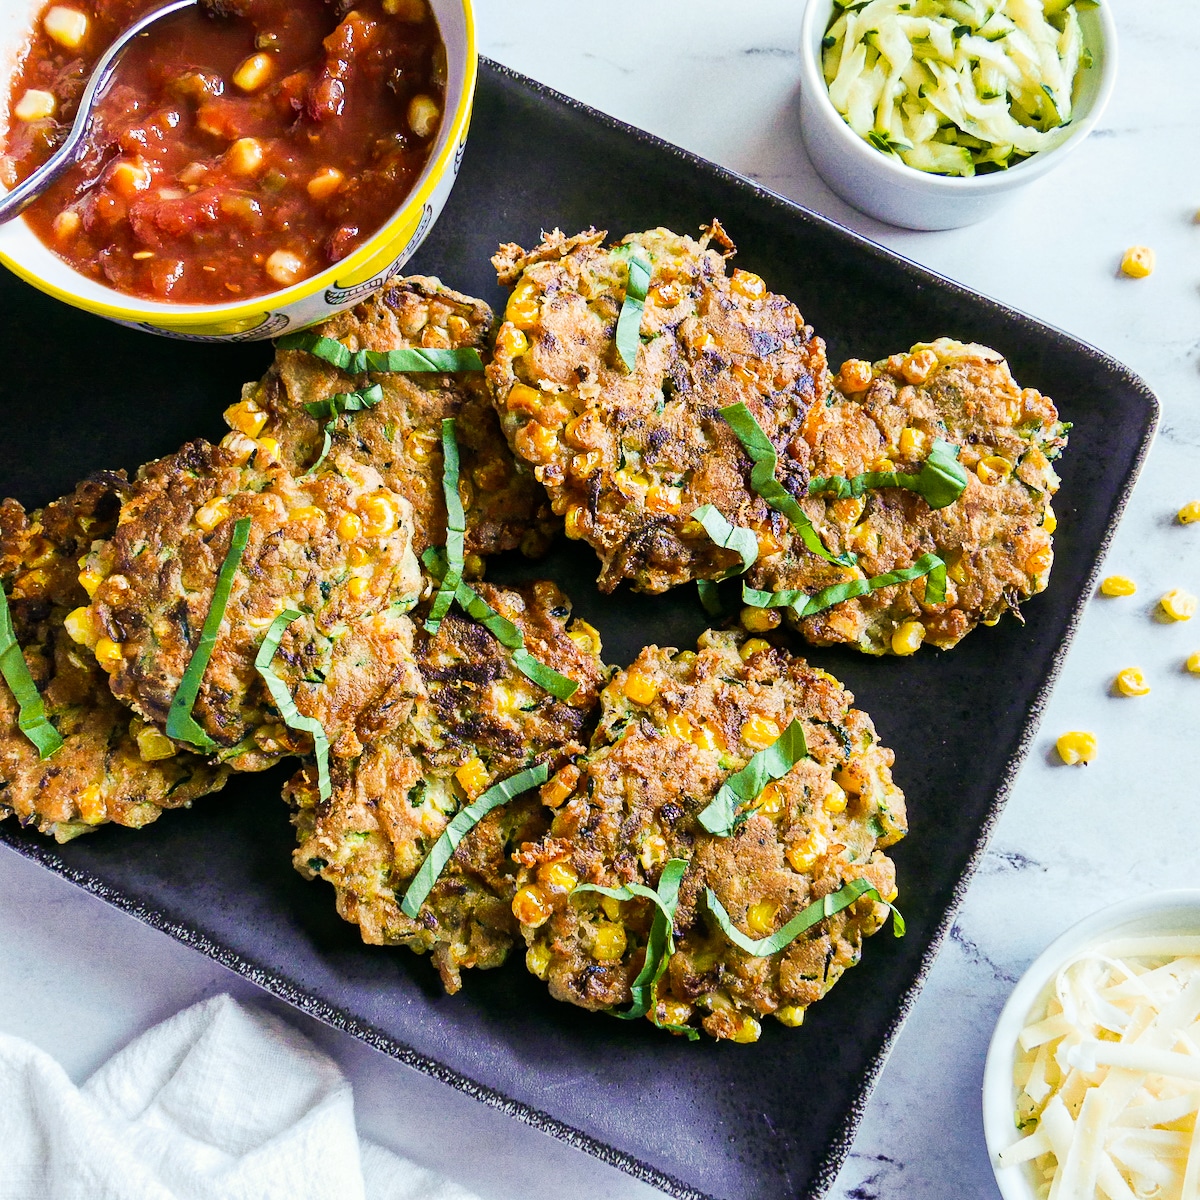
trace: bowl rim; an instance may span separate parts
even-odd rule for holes
[[[1024,1164],[1009,1168],[996,1165],[995,1154],[1013,1143],[1013,1069],[1017,1038],[1029,1012],[1045,987],[1061,967],[1127,926],[1166,916],[1173,912],[1192,912],[1200,933],[1200,889],[1186,888],[1145,893],[1111,904],[1074,923],[1053,940],[1029,966],[1011,992],[998,1017],[988,1046],[981,1088],[981,1108],[988,1159],[1003,1200],[1035,1200],[1035,1190],[1030,1186]]]
[[[827,126],[834,127],[840,151],[903,186],[923,186],[929,191],[942,195],[978,196],[1008,190],[1049,169],[1087,137],[1103,115],[1115,87],[1118,60],[1116,23],[1108,4],[1102,3],[1090,11],[1099,22],[1101,33],[1100,80],[1091,107],[1064,141],[1051,149],[1037,152],[1006,170],[963,178],[922,171],[876,149],[854,133],[830,99],[813,33],[819,13],[831,16],[834,0],[807,0],[801,23],[800,46],[800,73],[804,101],[816,104]]]
[[[62,302],[119,322],[139,322],[157,326],[162,319],[170,318],[172,328],[183,330],[190,326],[257,318],[268,312],[284,310],[331,286],[336,286],[338,277],[355,273],[388,244],[396,225],[423,208],[455,162],[470,121],[478,70],[477,32],[472,0],[454,0],[462,11],[464,26],[465,62],[453,118],[443,124],[438,136],[439,151],[430,157],[417,184],[379,228],[351,254],[314,275],[288,287],[246,299],[222,304],[194,304],[144,300],[88,279],[103,292],[101,297],[86,296],[45,278],[0,245],[0,262],[24,281]],[[75,275],[81,274],[64,261],[64,266]]]

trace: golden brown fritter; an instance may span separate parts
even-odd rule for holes
[[[121,495],[128,487],[122,475],[106,475],[79,484],[74,493],[30,515],[14,500],[0,502],[0,573],[9,602],[14,631],[50,719],[64,744],[45,760],[18,727],[18,708],[8,688],[0,683],[0,817],[12,815],[63,842],[109,821],[136,829],[156,819],[164,808],[182,807],[224,785],[228,768],[208,766],[199,756],[177,751],[166,739],[120,705],[109,690],[107,677],[88,651],[68,637],[63,623],[89,599],[78,579],[80,557],[87,554],[94,539],[108,536],[115,528]]]
[[[570,603],[551,582],[512,588],[479,585],[482,598],[521,629],[532,655],[580,684],[569,702],[561,702],[515,670],[508,653],[485,628],[453,609],[433,637],[418,626],[415,648],[424,688],[404,727],[368,745],[356,761],[335,764],[333,798],[322,805],[310,770],[300,772],[285,789],[300,837],[294,865],[307,877],[321,876],[335,886],[339,914],[359,925],[364,942],[402,945],[431,954],[448,993],[459,990],[461,968],[497,966],[518,935],[511,909],[516,867],[510,856],[516,846],[543,836],[548,814],[534,790],[489,813],[466,835],[413,920],[401,913],[400,904],[417,869],[456,812],[492,784],[541,761],[553,771],[583,752],[580,741],[607,673],[599,657],[599,638],[585,622],[570,623]]]
[[[658,1023],[701,1028],[714,1037],[753,1042],[767,1014],[793,1026],[860,955],[862,939],[879,929],[889,910],[867,896],[819,923],[773,956],[753,957],[727,940],[703,901],[705,887],[713,890],[737,928],[755,939],[772,934],[804,908],[856,879],[867,879],[888,901],[896,895],[894,865],[882,851],[906,833],[904,797],[891,778],[892,752],[880,745],[869,718],[834,678],[760,639],[710,632],[701,636],[697,653],[647,647],[628,670],[617,674],[602,695],[602,717],[587,757],[568,778],[572,790],[546,793],[556,810],[547,838],[517,852],[523,865],[514,907],[528,945],[527,963],[557,998],[591,1009],[626,1008],[631,984],[642,967],[654,907],[641,897],[626,901],[571,890],[580,882],[618,888],[632,882],[656,889],[668,859],[687,859],[674,925],[676,943],[651,1012]],[[753,814],[729,837],[710,835],[697,819],[729,776],[775,740],[795,718],[803,724],[809,755],[757,795]]]
[[[446,543],[446,514],[442,488],[441,420],[454,417],[461,461],[460,490],[466,513],[467,552],[486,556],[519,547],[529,554],[540,554],[549,543],[552,528],[546,496],[526,464],[514,460],[504,441],[480,372],[451,373],[387,373],[368,377],[383,389],[383,400],[373,408],[341,417],[333,433],[332,452],[345,460],[366,463],[378,470],[385,485],[409,499],[414,511],[414,553]],[[435,278],[396,278],[370,298],[310,331],[338,341],[349,349],[475,348],[485,355],[493,314],[485,303],[445,288]],[[299,474],[320,456],[326,419],[310,416],[303,406],[364,385],[365,377],[351,377],[304,350],[278,350],[271,370],[259,384],[247,385],[241,402],[225,412],[228,423],[247,437],[269,436],[279,443],[282,461]]]
[[[750,464],[718,409],[744,401],[779,448],[795,439],[809,409],[828,389],[824,346],[789,300],[769,292],[760,277],[738,269],[727,277],[725,260],[734,249],[716,221],[699,242],[661,229],[627,236],[619,246],[604,248],[602,231],[568,238],[556,231],[531,253],[509,244],[493,259],[502,283],[515,283],[487,375],[506,436],[518,455],[533,465],[570,537],[586,540],[601,558],[600,588],[610,591],[626,578],[639,590],[656,593],[690,580],[715,578],[738,561],[736,555],[715,546],[691,514],[711,503],[733,524],[766,530],[772,510],[749,488]],[[650,259],[652,270],[635,370],[630,374],[618,355],[614,338],[628,279],[628,256],[635,248]],[[791,483],[789,460],[782,456],[781,479]],[[725,248],[724,256],[708,246],[713,240]]]
[[[411,514],[407,501],[386,487],[372,467],[331,462],[315,474],[295,477],[261,448],[249,452],[199,441],[142,468],[123,503],[118,528],[88,558],[87,576],[94,591],[85,637],[110,675],[113,693],[156,727],[165,730],[169,709],[198,641],[238,519],[251,518],[249,539],[192,715],[217,746],[216,756],[241,770],[259,770],[307,745],[308,736],[287,731],[254,665],[256,654],[273,619],[289,607],[303,614],[285,632],[272,665],[303,714],[320,720],[335,755],[356,756],[362,739],[377,736],[403,719],[417,683],[411,652],[412,623],[403,615],[416,602],[422,583],[411,548]]]
[[[851,578],[877,576],[934,551],[949,567],[945,603],[925,603],[925,578],[877,590],[799,621],[790,609],[787,615],[809,641],[820,646],[845,642],[871,654],[912,653],[923,640],[946,650],[982,621],[991,624],[1046,587],[1053,559],[1051,534],[1057,524],[1049,504],[1060,483],[1051,463],[1066,444],[1065,429],[1050,398],[1016,384],[1003,357],[986,347],[939,339],[873,365],[853,359],[843,366],[829,404],[814,407],[804,425],[801,464],[812,478],[890,469],[916,474],[936,437],[961,447],[959,462],[966,468],[967,486],[960,499],[935,511],[917,493],[899,488],[871,489],[855,500],[810,495],[801,502],[829,551],[857,554],[857,567],[841,568],[814,555],[780,523],[781,552],[760,559],[747,578],[752,587],[768,591],[798,589],[809,594]],[[746,613],[748,622],[759,630],[778,617]]]

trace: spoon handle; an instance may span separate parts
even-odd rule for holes
[[[149,26],[166,17],[197,5],[200,0],[171,0],[171,2],[146,14],[121,34],[98,61],[82,93],[73,123],[65,139],[50,157],[14,188],[0,198],[0,225],[15,218],[52,184],[58,177],[77,161],[92,123],[94,104],[108,84],[123,53],[134,38],[142,34]]]

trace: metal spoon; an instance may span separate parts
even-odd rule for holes
[[[132,41],[161,19],[198,5],[203,0],[171,0],[171,2],[145,15],[123,32],[98,61],[81,95],[77,112],[67,137],[55,152],[25,179],[0,199],[0,225],[15,218],[79,158],[91,126],[95,102],[107,86],[124,51]]]

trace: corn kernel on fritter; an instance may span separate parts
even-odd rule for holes
[[[49,717],[64,744],[45,760],[17,726],[18,708],[8,688],[0,685],[0,817],[11,815],[62,842],[109,821],[136,829],[157,819],[163,809],[189,806],[194,799],[223,787],[229,769],[209,765],[200,757],[176,748],[114,699],[106,676],[88,650],[69,637],[65,626],[72,614],[89,603],[87,593],[79,581],[79,559],[88,553],[94,539],[106,537],[115,527],[121,496],[128,486],[121,475],[107,475],[83,482],[71,494],[30,515],[14,500],[0,502],[0,568],[15,634]]]
[[[234,582],[213,655],[203,677],[192,715],[236,770],[258,770],[306,747],[308,737],[286,730],[254,666],[255,657],[271,621],[289,606],[303,613],[285,632],[272,665],[304,715],[320,719],[335,755],[355,755],[363,738],[375,736],[403,720],[416,686],[411,623],[404,614],[416,601],[423,583],[411,547],[411,515],[407,500],[388,489],[370,466],[329,466],[313,475],[295,477],[259,449],[245,458],[235,450],[198,441],[142,468],[123,501],[117,529],[88,558],[87,569],[98,581],[90,606],[91,625],[85,636],[109,674],[114,695],[162,730],[211,605],[214,588],[238,519],[251,517],[249,541]]]
[[[736,438],[717,410],[743,400],[775,443],[787,446],[798,434],[809,408],[828,389],[824,346],[788,299],[769,293],[759,276],[737,270],[727,276],[725,258],[734,248],[716,221],[699,242],[661,229],[627,236],[619,247],[603,247],[604,233],[593,231],[569,238],[556,231],[532,252],[507,244],[493,259],[502,283],[515,283],[487,376],[508,442],[548,489],[553,509],[565,519],[567,535],[590,543],[601,559],[600,588],[610,592],[624,578],[639,590],[656,593],[693,579],[716,577],[738,560],[713,544],[691,515],[708,502],[736,525],[765,529],[771,510],[749,487],[749,469]],[[643,342],[631,374],[617,355],[614,334],[625,294],[631,246],[648,256],[653,270],[641,327]]]
[[[592,893],[570,893],[576,881],[617,888],[633,881],[654,888],[668,859],[688,860],[675,919],[675,950],[657,990],[657,1022],[699,1028],[715,1037],[753,1041],[766,1015],[794,1025],[860,955],[862,939],[879,929],[889,910],[867,897],[818,924],[777,954],[756,958],[728,942],[701,901],[706,886],[712,888],[737,927],[755,938],[771,934],[803,908],[857,878],[866,878],[886,900],[895,896],[895,867],[883,851],[907,832],[904,796],[891,779],[892,752],[881,745],[868,715],[852,707],[853,698],[832,676],[763,641],[748,642],[735,632],[708,632],[694,653],[650,646],[602,692],[602,717],[587,756],[557,806],[546,838],[517,852],[523,865],[514,902],[528,947],[527,962],[557,998],[591,1009],[628,1006],[631,983],[643,964],[653,908],[645,899],[618,901]],[[758,795],[754,812],[731,837],[709,835],[696,819],[726,779],[795,720],[803,724],[809,755]]]
[[[872,365],[855,360],[844,365],[828,403],[813,407],[805,423],[798,461],[810,477],[857,474],[878,469],[917,473],[936,437],[957,445],[967,477],[966,491],[952,505],[933,511],[918,494],[899,488],[871,489],[855,500],[810,495],[800,501],[829,551],[858,555],[856,568],[840,568],[811,553],[777,521],[781,550],[761,557],[748,575],[750,586],[767,591],[798,589],[810,594],[854,576],[873,577],[934,551],[949,567],[945,603],[927,604],[924,578],[878,590],[803,619],[787,614],[807,640],[817,645],[845,643],[871,654],[911,652],[924,641],[947,650],[980,622],[991,624],[1046,587],[1053,560],[1052,537],[1055,521],[1050,504],[1059,482],[1051,462],[1066,444],[1065,429],[1051,400],[1032,388],[1020,388],[1001,355],[985,347],[944,338]]]
[[[413,920],[402,913],[399,904],[421,863],[456,812],[491,785],[538,761],[556,770],[584,750],[580,741],[606,676],[594,631],[581,622],[570,624],[570,603],[551,582],[512,588],[479,585],[482,598],[521,629],[531,654],[580,684],[570,701],[559,701],[514,669],[508,654],[489,631],[454,608],[431,637],[419,624],[414,646],[424,688],[403,728],[367,745],[358,760],[335,763],[333,797],[321,804],[309,768],[299,773],[285,789],[299,836],[294,865],[309,878],[319,876],[335,886],[339,914],[358,925],[365,942],[402,945],[430,954],[448,992],[460,989],[462,968],[497,966],[519,935],[511,910],[516,866],[511,857],[514,847],[543,835],[549,818],[535,790],[487,814],[464,838]]]

